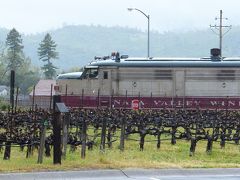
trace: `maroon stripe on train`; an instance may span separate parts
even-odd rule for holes
[[[139,100],[140,109],[143,108],[193,108],[214,109],[240,109],[240,97],[173,97],[175,98],[169,97],[135,97],[113,96],[115,97],[107,96],[99,96],[101,97],[93,96],[84,96],[82,101],[82,96],[61,96],[61,100],[69,107],[86,107],[84,108],[91,107],[93,108],[98,107],[110,107],[112,104],[112,108],[132,108],[132,100]]]

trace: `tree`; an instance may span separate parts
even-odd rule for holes
[[[52,39],[52,38],[49,33],[47,33],[43,40],[42,42],[41,40],[40,47],[39,46],[38,51],[39,59],[47,63],[41,68],[44,72],[44,76],[45,74],[46,79],[54,79],[52,78],[56,75],[56,71],[57,67],[55,67],[51,61],[53,59],[58,59],[58,52],[56,52],[56,49],[57,45]]]
[[[20,93],[22,94],[26,94],[30,93],[29,88],[33,87],[39,80],[40,78],[40,73],[39,68],[32,66],[31,61],[32,60],[28,57],[26,57],[23,64],[19,69],[16,74],[16,86],[20,88]]]
[[[6,41],[7,54],[5,60],[6,58],[7,63],[7,67],[6,71],[12,70],[16,71],[18,67],[21,67],[23,63],[24,59],[23,47],[22,42],[21,36],[15,28],[13,28],[9,33],[7,36]]]
[[[15,86],[20,88],[20,93],[22,94],[26,94],[28,93],[28,89],[32,86],[38,81],[40,76],[39,69],[36,68],[31,65],[31,60],[29,57],[25,57],[23,50],[22,40],[20,34],[14,29],[12,29],[7,36],[5,43],[0,43],[0,84],[9,86],[10,85],[9,78],[9,71],[14,69],[15,73]]]
[[[40,72],[39,68],[35,67],[31,64],[31,59],[28,57],[24,57],[23,63],[22,63],[21,67],[18,68],[15,75],[15,86],[18,87],[19,87],[20,93],[21,94],[27,94],[29,93],[29,89],[35,85],[39,80],[40,78]],[[2,63],[2,65],[0,60],[0,73],[1,71],[0,78],[0,84],[3,85],[10,86],[9,76],[10,74],[8,73],[3,76],[2,73],[3,72],[5,71],[6,67],[7,66]]]
[[[1,83],[2,77],[4,76],[4,72],[7,70],[5,70],[4,55],[4,45],[1,41],[0,44],[0,85]]]

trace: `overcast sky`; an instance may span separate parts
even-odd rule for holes
[[[208,28],[210,24],[215,24],[215,17],[219,16],[219,10],[223,9],[223,15],[230,19],[225,23],[235,26],[240,25],[240,0],[0,0],[0,27],[11,28],[15,27],[19,32],[27,34],[41,32],[61,27],[64,25],[90,25],[125,26],[147,30],[147,19],[140,13],[136,11],[129,12],[126,8],[131,7],[137,8],[150,15],[150,26],[151,30],[156,30],[162,32],[179,30],[183,31],[190,30],[204,29]]]

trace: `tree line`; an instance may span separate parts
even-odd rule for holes
[[[21,35],[14,27],[7,35],[5,42],[1,43],[0,46],[0,85],[4,85],[9,86],[9,81],[10,71],[14,69],[16,76],[16,86],[19,87],[21,94],[27,94],[40,78],[44,78],[40,76],[42,76],[46,79],[53,79],[56,75],[57,67],[53,65],[53,60],[58,59],[59,55],[56,49],[57,45],[48,32],[43,39],[39,44],[39,46],[36,50],[39,56],[39,60],[43,61],[44,65],[40,68],[32,65],[31,60],[24,52],[24,48]]]

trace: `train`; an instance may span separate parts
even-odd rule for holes
[[[240,108],[240,57],[220,57],[220,49],[214,48],[210,50],[210,56],[199,58],[164,58],[152,57],[146,58],[130,57],[126,55],[121,56],[118,52],[110,54],[112,56],[95,57],[94,60],[85,66],[83,72],[77,72],[61,74],[57,76],[55,89],[57,94],[61,95],[62,101],[69,106],[76,107],[90,107],[127,108],[192,108],[219,109],[236,109]]]

